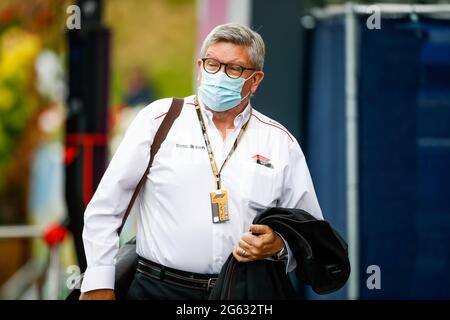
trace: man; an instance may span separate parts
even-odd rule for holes
[[[205,39],[197,63],[199,78],[198,95],[186,97],[181,113],[174,123],[155,157],[149,174],[136,202],[138,208],[136,241],[139,264],[128,294],[130,299],[207,299],[210,287],[208,283],[213,282],[230,253],[240,262],[270,259],[285,260],[287,273],[297,266],[286,242],[267,225],[250,225],[258,211],[269,206],[278,206],[303,209],[321,220],[322,216],[304,156],[297,141],[284,127],[253,109],[250,103],[251,95],[255,93],[264,77],[263,67],[265,50],[263,40],[259,34],[240,24],[231,23],[216,27]],[[149,150],[155,134],[171,103],[171,99],[163,99],[154,102],[142,110],[130,126],[86,210],[83,236],[88,265],[81,288],[81,299],[114,299],[114,260],[118,250],[118,238],[117,231],[132,194],[148,163],[150,155]],[[158,278],[152,275],[155,271],[169,275]],[[208,281],[207,288],[200,288],[195,285]]]

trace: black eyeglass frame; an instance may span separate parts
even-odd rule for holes
[[[229,63],[231,64],[223,63],[214,58],[201,58],[203,66],[204,71],[211,74],[215,74],[221,70],[223,64],[225,67],[225,73],[229,78],[233,79],[237,79],[241,77],[243,73],[247,70],[252,70],[256,71],[258,69],[252,68],[248,68],[241,66],[237,64]],[[216,72],[212,72],[206,69],[205,62],[207,60],[212,60],[218,63],[219,63],[219,67]],[[240,67],[241,69],[240,75],[238,76],[230,76],[228,73],[227,69],[229,65],[236,66]]]

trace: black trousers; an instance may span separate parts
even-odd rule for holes
[[[136,271],[132,282],[128,291],[127,298],[130,300],[204,300],[208,299],[210,292],[205,290],[195,289],[188,288],[166,282],[146,275]]]

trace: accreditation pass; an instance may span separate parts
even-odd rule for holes
[[[228,194],[226,190],[220,189],[221,190],[217,190],[210,193],[211,200],[212,218],[213,223],[221,223],[229,220],[228,203]]]

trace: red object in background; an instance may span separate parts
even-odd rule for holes
[[[78,155],[78,148],[73,146],[66,146],[64,156],[64,161],[65,165],[70,165]]]
[[[94,148],[97,146],[107,146],[107,135],[102,133],[71,133],[66,135],[65,163],[67,167],[74,160],[78,153],[78,146],[82,146],[83,158],[82,171],[83,169],[83,183],[82,187],[83,201],[84,206],[86,207],[92,198],[94,191]]]
[[[48,227],[44,234],[43,238],[47,245],[51,247],[62,242],[64,239],[67,233],[67,229],[64,227],[60,225],[55,224]]]

